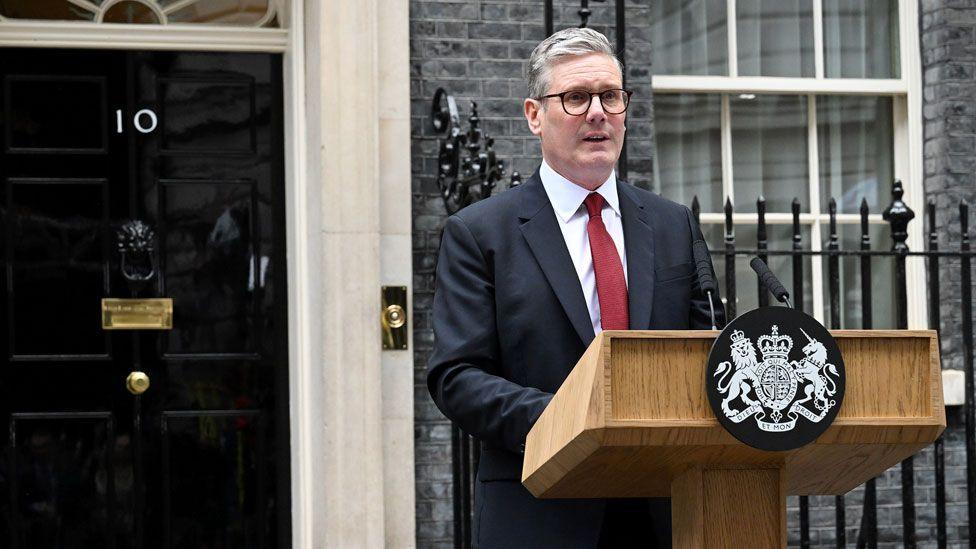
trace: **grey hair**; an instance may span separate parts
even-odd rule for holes
[[[601,33],[589,28],[567,28],[553,34],[544,40],[533,50],[528,63],[527,74],[529,98],[537,98],[545,95],[550,83],[550,77],[552,66],[560,59],[564,57],[600,53],[608,55],[612,58],[621,74],[623,70],[622,64],[616,55],[608,39]]]

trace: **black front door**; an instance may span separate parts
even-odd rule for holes
[[[6,426],[0,470],[0,545],[22,548],[227,548],[288,547],[290,536],[283,150],[280,56],[266,54],[0,49],[0,256],[4,260],[0,283],[0,422]],[[159,298],[173,298],[173,327],[168,330],[106,330],[102,328],[101,298]],[[136,235],[146,251],[121,253],[119,234],[138,220],[151,230]],[[148,377],[149,388],[138,396],[126,388],[126,378],[135,371]]]

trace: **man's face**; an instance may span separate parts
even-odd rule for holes
[[[585,114],[577,116],[568,114],[563,108],[558,97],[540,100],[526,99],[524,105],[525,115],[531,131],[540,137],[544,158],[553,169],[571,181],[590,190],[596,189],[608,178],[620,155],[624,137],[626,112],[619,114],[609,114],[605,112],[597,96],[593,96],[589,109]],[[544,95],[574,90],[593,92],[622,87],[622,77],[612,57],[601,53],[593,53],[564,58],[551,68],[549,88]]]

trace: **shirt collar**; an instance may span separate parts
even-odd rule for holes
[[[551,168],[544,159],[540,168],[540,175],[543,185],[556,213],[564,222],[568,222],[571,217],[579,211],[580,207],[590,192],[584,188],[570,181]],[[619,202],[616,183],[615,171],[612,171],[607,180],[594,191],[601,195],[616,214],[620,216]]]

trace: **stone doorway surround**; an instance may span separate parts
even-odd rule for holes
[[[286,212],[287,224],[292,547],[298,548],[343,547],[414,547],[413,350],[381,351],[380,288],[385,284],[412,287],[411,229],[408,0],[281,0],[276,9],[285,29],[255,29],[192,25],[129,25],[44,21],[19,21],[0,18],[0,47],[24,47],[278,52],[284,55]]]
[[[305,237],[301,251],[307,264],[295,266],[308,278],[301,282],[311,300],[296,296],[305,333],[298,336],[304,345],[294,350],[307,354],[304,379],[292,379],[292,390],[306,392],[293,402],[292,422],[303,427],[293,442],[293,467],[302,468],[296,478],[305,480],[293,490],[293,505],[303,520],[295,522],[295,547],[413,547],[415,543],[412,340],[407,351],[380,351],[380,285],[412,286],[408,0],[307,0],[304,14],[305,116],[297,119],[296,134],[304,136],[307,154],[305,195],[293,197],[293,210],[305,219],[289,226]]]

